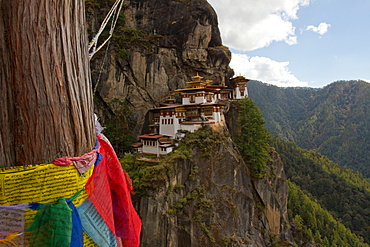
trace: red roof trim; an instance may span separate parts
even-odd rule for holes
[[[158,139],[162,137],[169,137],[165,135],[153,134],[155,135],[151,134],[143,134],[145,135],[140,135],[139,138],[144,139]]]
[[[142,147],[143,145],[141,142],[139,143],[134,143],[130,145],[135,148]]]

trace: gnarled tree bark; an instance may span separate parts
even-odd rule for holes
[[[64,156],[79,156],[91,150],[95,142],[92,99],[85,23],[84,0],[0,0],[0,119],[1,123],[0,134],[0,166],[8,166],[47,163],[52,161],[56,158]]]

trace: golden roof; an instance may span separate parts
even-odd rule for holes
[[[191,87],[196,88],[202,88],[208,85],[212,82],[212,80],[208,80],[204,81],[203,80],[202,81],[203,77],[199,76],[198,72],[197,75],[192,77],[193,81],[189,82],[187,82]]]

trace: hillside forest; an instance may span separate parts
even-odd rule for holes
[[[251,81],[248,85],[250,96],[261,110],[266,121],[266,125],[269,131],[274,134],[285,140],[293,142],[302,148],[320,153],[342,166],[347,167],[360,172],[366,177],[370,177],[370,166],[368,157],[370,156],[370,84],[363,81],[338,81],[319,89],[311,88],[281,88],[256,81]]]

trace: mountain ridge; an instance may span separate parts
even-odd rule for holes
[[[370,243],[370,232],[369,228],[370,216],[370,211],[368,208],[370,201],[370,180],[362,178],[361,174],[351,171],[350,169],[341,167],[326,157],[315,152],[302,149],[293,143],[284,141],[277,137],[271,136],[270,143],[276,150],[279,154],[283,162],[287,177],[291,183],[293,183],[306,193],[309,197],[313,198],[337,220],[342,223],[353,232],[364,239],[366,243]],[[288,209],[290,213],[290,219],[294,219],[296,214],[301,215],[307,226],[311,226],[312,231],[324,231],[319,227],[309,218],[313,216],[307,214],[294,204],[290,203]],[[292,193],[291,186],[289,186]]]
[[[284,140],[291,141],[304,149],[313,150],[323,154],[339,164],[361,172],[367,177],[370,177],[370,168],[367,158],[370,154],[370,133],[369,118],[370,106],[370,84],[364,81],[339,81],[332,83],[321,89],[305,88],[281,88],[255,81],[250,81],[248,85],[250,96],[261,110],[265,119],[268,130]]]

